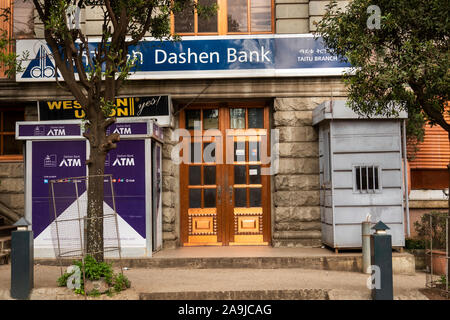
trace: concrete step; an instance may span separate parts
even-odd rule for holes
[[[371,293],[369,290],[358,291],[354,290],[336,289],[299,289],[295,290],[253,290],[231,291],[192,291],[139,293],[139,300],[372,300]],[[428,300],[427,297],[417,290],[410,290],[394,296],[394,300]]]
[[[300,289],[296,290],[252,290],[230,291],[191,291],[169,292],[161,292],[139,293],[139,300],[329,300],[329,290],[321,289]]]
[[[323,256],[297,256],[241,257],[178,257],[124,258],[120,261],[117,259],[105,259],[117,265],[121,265],[130,268],[174,268],[197,269],[234,269],[238,268],[247,269],[292,269],[292,268],[305,269],[356,272],[360,273],[362,270],[362,254],[335,254]],[[406,253],[393,253],[393,270],[394,274],[405,274],[410,275],[415,273],[415,260],[413,255]],[[44,265],[59,265],[59,261],[55,259],[35,259],[35,262]],[[73,259],[66,259],[62,261],[62,265],[68,266],[72,264]]]

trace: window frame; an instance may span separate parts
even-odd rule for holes
[[[218,9],[217,14],[217,32],[198,32],[198,18],[197,11],[195,8],[194,17],[194,32],[190,32],[184,33],[185,32],[177,33],[175,31],[175,19],[173,11],[170,15],[171,33],[173,35],[177,34],[181,36],[209,36],[232,35],[241,35],[264,34],[275,34],[275,0],[271,0],[271,31],[261,31],[251,32],[251,0],[244,0],[247,1],[247,23],[249,31],[243,32],[228,32],[228,0],[217,0]],[[195,0],[196,2],[199,0]]]
[[[382,183],[382,168],[380,164],[378,163],[364,163],[362,164],[353,164],[352,167],[352,177],[353,193],[360,194],[375,194],[382,193],[383,188]],[[366,167],[373,167],[377,170],[378,174],[378,188],[369,189],[367,188],[363,190],[362,188],[360,189],[357,188],[356,177],[356,170],[358,166],[359,168]]]
[[[15,130],[13,131],[3,131],[4,125],[4,112],[11,111],[22,111],[25,119],[25,108],[23,107],[1,107],[0,110],[0,162],[19,161],[23,161],[23,154],[3,154],[4,150],[4,141],[3,137],[6,135],[7,136],[13,136],[15,139]]]

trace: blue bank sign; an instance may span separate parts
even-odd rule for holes
[[[269,35],[197,37],[183,37],[181,41],[175,42],[150,39],[130,48],[129,58],[135,59],[136,65],[134,72],[130,75],[130,79],[179,79],[202,78],[270,77],[313,76],[327,76],[340,75],[350,68],[350,64],[327,52],[321,39],[315,39],[312,34],[300,35]],[[43,40],[17,40],[17,55],[27,52],[30,59],[28,64],[24,66],[24,71],[16,76],[17,81],[55,81],[55,65],[49,48]],[[97,42],[93,40],[90,51],[94,52]],[[87,56],[82,59],[87,67]]]

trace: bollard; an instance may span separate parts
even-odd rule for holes
[[[371,229],[375,229],[375,233],[370,237],[371,241],[370,245],[371,247],[371,261],[372,269],[373,269],[380,274],[375,275],[375,286],[372,287],[372,300],[393,300],[393,286],[392,263],[392,242],[391,235],[386,234],[386,230],[390,228],[380,221]]]
[[[362,224],[362,272],[364,273],[371,274],[370,266],[371,264],[371,253],[370,248],[371,222],[367,221],[363,221]]]
[[[19,221],[14,224],[17,228],[17,231],[13,231],[11,237],[11,289],[10,294],[13,299],[28,299],[33,288],[34,276],[34,272],[33,265],[34,261],[33,246],[33,231],[28,230],[29,223],[22,217]]]

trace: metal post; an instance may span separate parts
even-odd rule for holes
[[[406,122],[404,119],[403,124],[403,143],[404,163],[404,174],[405,194],[406,215],[407,232],[407,236],[410,237],[410,223],[409,202],[409,194],[408,196],[409,191],[408,180],[407,159],[406,135]]]
[[[122,262],[123,264],[121,257],[122,257],[121,252],[121,247],[120,236],[119,231],[117,214],[115,201],[115,197],[112,180],[112,175],[109,175],[110,180],[111,192],[113,204],[114,215],[116,230],[117,238],[118,242],[118,250],[120,265],[122,275],[123,273],[123,267]]]
[[[10,294],[13,299],[29,299],[30,293],[34,286],[34,268],[33,235],[33,231],[27,230],[28,223],[23,217],[19,221],[14,224],[18,230],[11,233],[11,287]]]
[[[371,222],[367,221],[363,221],[365,222],[362,222],[362,272],[364,273],[371,274],[370,263],[370,257],[371,259],[370,252],[370,237],[371,231],[370,233]]]
[[[55,224],[57,240],[57,245],[58,249],[56,257],[58,260],[60,267],[60,272],[62,277],[63,274],[62,269],[61,252],[60,240],[58,226],[58,219],[56,211],[56,206],[54,190],[54,180],[50,180],[51,186],[52,201],[54,215],[55,221],[54,219]]]
[[[393,286],[392,263],[392,242],[391,235],[387,234],[386,230],[390,228],[380,221],[372,228],[376,231],[371,237],[371,263],[375,270],[375,285],[372,291],[372,300],[393,300]]]

